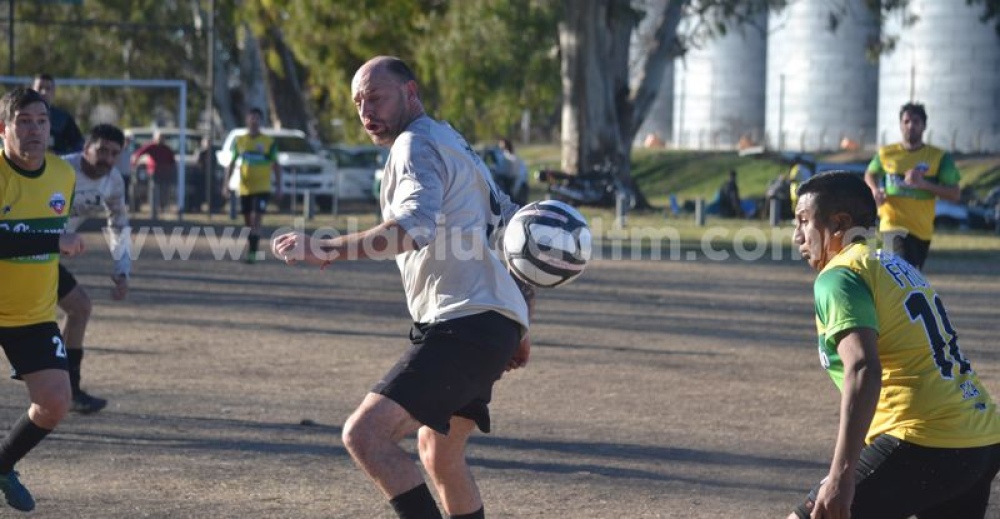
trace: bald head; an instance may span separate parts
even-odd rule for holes
[[[362,123],[366,131],[375,143],[382,146],[390,146],[412,121],[424,113],[415,76],[410,68],[399,58],[388,56],[378,56],[368,61],[358,69],[352,81],[352,95]]]

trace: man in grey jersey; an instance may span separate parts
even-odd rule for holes
[[[513,280],[494,248],[500,230],[518,208],[493,183],[488,169],[462,136],[449,126],[425,115],[415,76],[399,58],[380,56],[365,63],[352,78],[352,94],[363,126],[376,144],[390,148],[379,199],[384,223],[362,232],[321,240],[292,232],[273,239],[273,254],[289,263],[300,261],[325,267],[340,259],[395,259],[402,275],[409,310],[413,321],[409,349],[383,379],[379,381],[344,425],[343,442],[361,469],[374,481],[401,518],[441,518],[438,508],[417,467],[398,442],[417,431],[419,455],[450,518],[484,518],[482,500],[465,458],[466,442],[476,427],[489,433],[490,419],[488,407],[493,384],[505,371],[526,365],[530,348],[527,332],[533,291]]]

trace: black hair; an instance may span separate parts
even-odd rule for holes
[[[918,116],[925,125],[927,122],[927,114],[924,105],[919,103],[909,102],[900,107],[899,117],[900,121],[905,113]]]
[[[51,74],[47,73],[38,73],[37,75],[36,73],[34,80],[37,81],[49,81],[54,83],[55,82],[54,78]]]
[[[824,221],[833,215],[839,213],[845,213],[850,216],[855,227],[870,228],[875,226],[877,215],[877,206],[870,189],[860,175],[847,171],[831,171],[817,175],[802,183],[798,190],[798,194],[800,198],[807,194],[815,194],[816,217]]]
[[[39,102],[43,103],[48,111],[49,105],[45,100],[40,93],[30,88],[24,87],[18,87],[4,94],[0,101],[0,120],[7,122],[13,121],[15,114],[27,106],[34,103]]]
[[[416,81],[416,77],[412,70],[404,61],[397,57],[389,56],[384,62],[387,69],[392,75],[404,83],[410,81]]]
[[[248,114],[255,114],[259,117],[263,118],[263,112],[260,108],[256,107],[252,107],[248,109]]]
[[[501,148],[502,149],[510,153],[514,153],[514,148],[513,144],[509,139],[505,138],[500,138],[498,142]]]
[[[125,138],[121,129],[116,126],[110,124],[102,123],[93,127],[90,131],[85,144],[87,146],[98,140],[105,140],[116,143],[120,146],[124,147]]]

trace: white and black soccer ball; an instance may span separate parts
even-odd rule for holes
[[[518,210],[506,227],[503,240],[504,252],[510,271],[520,279],[536,287],[549,288],[567,284],[582,274],[591,255],[591,233],[585,218],[573,207],[565,203],[552,200],[532,202]]]

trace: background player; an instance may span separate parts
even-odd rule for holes
[[[239,194],[245,225],[249,227],[247,263],[256,263],[259,246],[262,219],[267,207],[272,189],[272,172],[274,176],[276,198],[281,198],[281,169],[278,162],[278,151],[276,143],[273,138],[260,132],[263,115],[260,109],[251,108],[246,117],[247,133],[233,140],[232,159],[227,170],[227,178],[238,180],[238,185],[230,184],[230,188]],[[233,172],[238,167],[238,177],[233,178]]]
[[[879,206],[880,230],[885,236],[887,246],[919,269],[923,268],[933,235],[935,212],[935,201],[937,197],[956,202],[960,199],[959,179],[960,175],[951,155],[940,149],[924,143],[922,139],[927,123],[927,114],[922,104],[907,103],[900,110],[900,127],[903,138],[902,142],[881,147],[870,163],[864,178]]]
[[[76,184],[73,207],[67,229],[74,233],[88,217],[106,216],[114,266],[111,278],[112,283],[111,296],[114,300],[124,299],[127,295],[131,264],[129,222],[124,181],[115,166],[124,144],[124,134],[119,128],[108,124],[99,124],[91,129],[81,153],[67,155],[63,157],[76,171]],[[64,265],[59,265],[58,305],[66,314],[63,330],[68,355],[70,380],[73,397],[72,411],[84,414],[98,412],[106,406],[107,400],[93,396],[81,389],[81,367],[84,354],[83,343],[93,304],[88,294]]]

